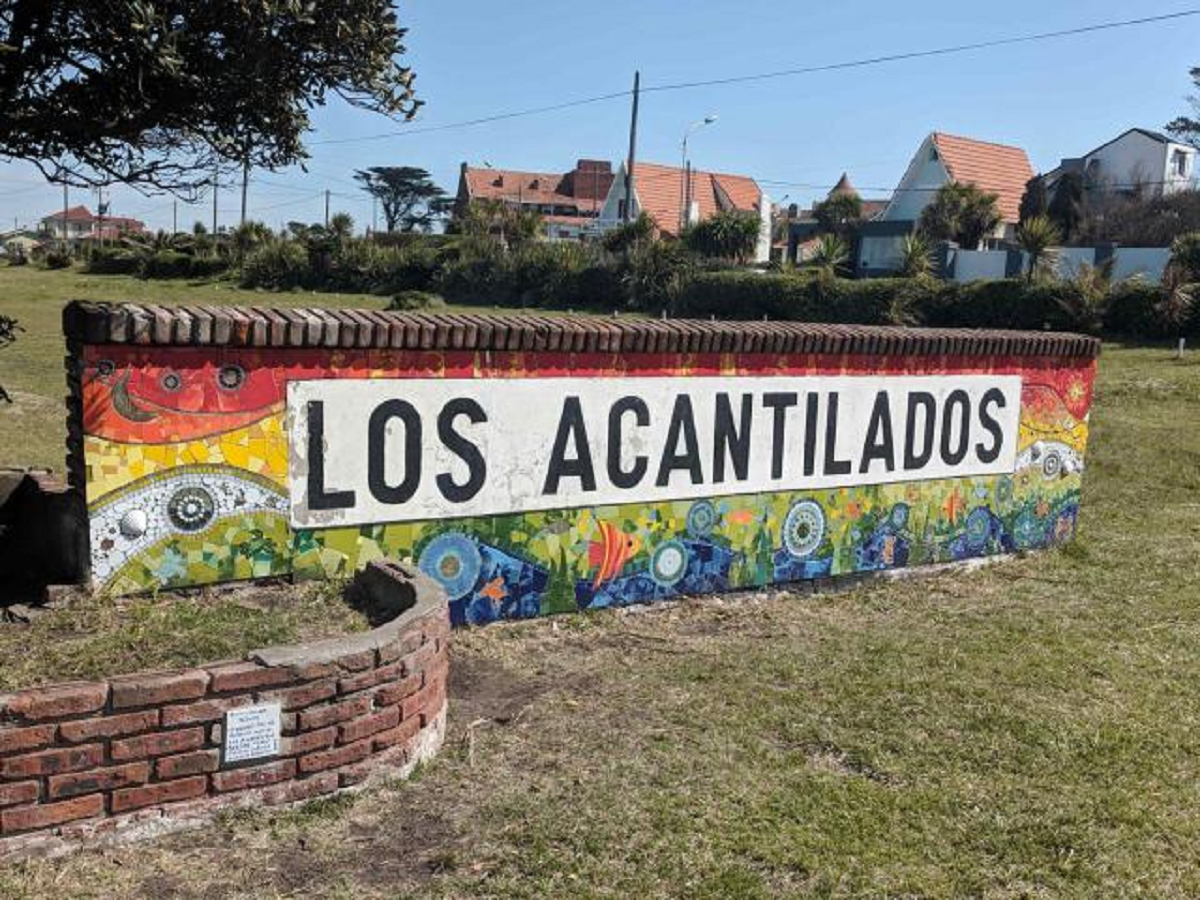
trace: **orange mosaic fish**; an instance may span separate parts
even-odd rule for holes
[[[499,603],[509,595],[502,577],[496,577],[490,581],[479,590],[479,595],[489,599],[494,603]]]
[[[594,587],[598,588],[602,583],[615,577],[622,569],[626,562],[640,550],[640,542],[636,535],[627,534],[609,523],[599,522],[600,539],[592,541],[589,546],[588,557],[590,566],[599,567],[594,582]]]

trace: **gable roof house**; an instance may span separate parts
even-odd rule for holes
[[[115,216],[98,216],[93,214],[87,206],[80,205],[61,210],[40,218],[39,231],[49,237],[73,241],[92,239],[116,239],[127,233],[141,233],[146,230],[143,222],[134,218]],[[64,230],[64,215],[67,226]]]
[[[575,168],[565,173],[547,173],[474,167],[462,162],[454,215],[461,216],[472,202],[483,200],[498,201],[507,205],[539,213],[546,226],[548,239],[577,239],[596,219],[613,182],[611,163],[603,160],[579,159]]]
[[[864,227],[856,266],[861,274],[881,274],[896,270],[899,266],[901,244],[905,236],[913,232],[922,212],[932,202],[941,186],[954,182],[973,185],[986,192],[996,194],[1001,221],[993,237],[1000,239],[1013,239],[1019,219],[1020,203],[1028,182],[1035,175],[1027,153],[1022,148],[937,132],[933,132],[924,139],[905,172],[886,208],[876,221]]]
[[[1042,176],[1048,192],[1053,193],[1061,177],[1068,172],[1079,172],[1093,189],[1109,190],[1124,194],[1157,197],[1194,189],[1197,185],[1196,149],[1155,131],[1139,128],[1132,128],[1078,158],[1064,158],[1059,166]]]
[[[755,256],[755,262],[767,262],[770,252],[770,202],[755,181],[748,176],[690,170],[690,180],[682,168],[654,163],[634,163],[633,202],[629,212],[631,219],[644,211],[652,218],[661,233],[670,236],[678,236],[683,227],[703,221],[721,212],[738,211],[758,215],[761,224],[759,241]],[[600,230],[616,228],[622,223],[626,204],[625,178],[627,169],[623,161],[619,167],[599,216]],[[685,215],[685,193],[690,198]]]

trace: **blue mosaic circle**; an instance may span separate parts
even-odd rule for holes
[[[469,593],[478,579],[482,563],[479,550],[475,542],[465,535],[458,533],[447,533],[435,537],[425,548],[420,557],[418,565],[421,570],[443,586],[450,600],[456,600]]]
[[[782,538],[784,546],[792,557],[799,559],[810,557],[818,550],[825,536],[826,521],[824,513],[819,504],[811,500],[800,500],[790,509],[783,524]]]
[[[650,562],[650,574],[655,583],[664,587],[671,587],[678,583],[686,574],[688,562],[688,551],[681,541],[671,540],[659,546],[652,555]]]
[[[971,511],[966,520],[965,529],[966,540],[969,547],[974,550],[982,550],[986,545],[991,533],[991,515],[988,509],[984,507],[978,507]]]
[[[1031,510],[1025,510],[1017,517],[1014,527],[1014,535],[1017,546],[1021,548],[1038,547],[1044,542],[1044,525],[1034,514]]]
[[[703,539],[709,537],[714,529],[717,519],[717,512],[712,503],[706,500],[702,500],[694,503],[689,509],[686,519],[686,527],[690,536],[697,539]]]
[[[996,484],[995,493],[997,503],[1001,506],[1005,506],[1010,503],[1013,498],[1014,492],[1014,486],[1012,478],[1005,476],[1001,476]]]

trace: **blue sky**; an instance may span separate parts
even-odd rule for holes
[[[626,0],[592,3],[417,0],[400,5],[401,21],[409,28],[407,62],[416,69],[418,94],[427,102],[416,125],[404,126],[336,103],[315,112],[310,172],[255,173],[250,190],[251,215],[275,227],[290,219],[321,220],[326,189],[333,190],[332,207],[352,213],[361,226],[370,222],[370,204],[350,180],[354,169],[374,165],[414,165],[427,168],[448,192],[454,192],[460,162],[563,172],[580,156],[618,160],[627,152],[628,100],[622,99],[475,127],[405,135],[410,130],[628,89],[638,67],[645,86],[808,66],[1179,11],[1182,3],[1055,2],[1016,0],[995,4],[853,0],[830,4],[697,0],[688,4]],[[825,192],[845,170],[866,196],[885,196],[928,131],[938,130],[1023,146],[1037,169],[1049,169],[1062,157],[1079,155],[1131,126],[1157,128],[1186,109],[1189,67],[1200,64],[1200,18],[956,55],[750,83],[644,95],[639,126],[639,159],[677,164],[681,134],[689,123],[714,113],[719,121],[691,138],[691,156],[696,167],[754,175],[773,198],[803,203]],[[44,185],[32,165],[0,163],[0,228],[31,221],[61,206],[61,188]],[[113,214],[138,216],[154,227],[171,227],[172,200],[113,188]],[[209,201],[191,207],[179,203],[180,228],[212,217]],[[236,223],[237,197],[233,189],[220,195],[221,224]],[[397,137],[353,143],[320,143],[391,132]],[[71,201],[94,204],[94,197],[73,190]]]

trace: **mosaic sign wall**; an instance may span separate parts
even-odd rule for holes
[[[1076,530],[1095,362],[1093,355],[786,352],[635,353],[537,350],[178,346],[89,343],[82,347],[80,385],[86,494],[90,513],[92,579],[99,589],[117,594],[268,576],[345,577],[377,557],[409,558],[445,587],[456,625],[645,602],[676,596],[978,557],[1061,544]]]

